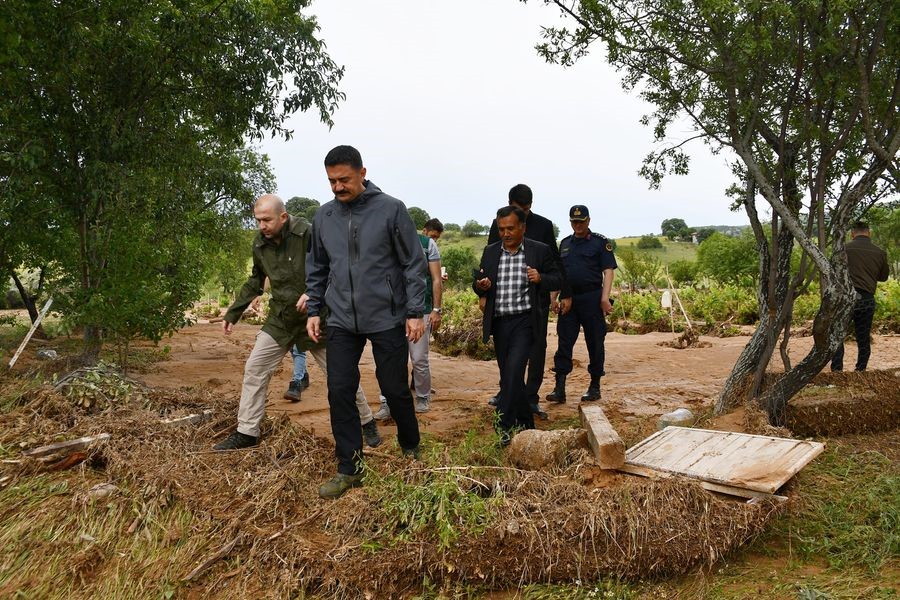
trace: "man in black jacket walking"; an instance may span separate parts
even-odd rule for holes
[[[539,329],[535,330],[534,344],[528,359],[528,372],[526,384],[526,397],[533,413],[546,419],[547,415],[539,406],[539,392],[543,381],[547,344],[547,321],[551,300],[551,293],[555,293],[564,287],[565,279],[552,222],[548,219],[531,211],[533,200],[532,190],[526,184],[517,184],[510,189],[508,196],[509,205],[519,208],[525,215],[525,238],[541,242],[548,246],[558,267],[564,276],[559,288],[543,289],[540,293],[539,298],[545,317]],[[487,244],[497,243],[500,239],[496,218],[491,225]],[[496,406],[500,393],[489,400],[492,405]],[[560,295],[560,299],[570,297],[570,293],[565,291]]]
[[[297,309],[308,310],[307,330],[312,341],[321,339],[320,312],[327,306],[329,313],[326,333],[328,354],[327,381],[331,422],[338,461],[338,474],[320,487],[321,497],[334,498],[362,482],[362,439],[354,396],[360,377],[358,363],[367,339],[371,342],[379,386],[398,428],[398,441],[404,455],[417,458],[420,437],[411,394],[407,382],[408,342],[417,342],[424,333],[425,272],[427,267],[415,226],[402,202],[384,193],[368,179],[359,152],[351,146],[337,146],[325,157],[325,168],[335,198],[317,210],[311,229],[311,250],[306,258],[307,290],[298,302]]]
[[[513,428],[534,428],[533,414],[527,397],[524,377],[526,366],[532,347],[540,341],[536,338],[546,334],[548,305],[543,304],[542,296],[552,290],[561,289],[562,274],[550,248],[543,243],[525,238],[525,213],[516,206],[505,206],[498,211],[496,221],[501,241],[488,245],[483,252],[479,272],[473,283],[473,289],[480,298],[480,307],[483,313],[483,341],[493,336],[500,376],[500,391],[496,408],[499,414],[501,443],[508,445]]]

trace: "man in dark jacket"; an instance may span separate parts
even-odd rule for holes
[[[508,196],[509,205],[521,209],[526,216],[525,225],[525,237],[547,245],[562,272],[562,268],[552,221],[531,211],[533,200],[532,190],[526,184],[517,184],[510,189]],[[539,406],[539,392],[543,381],[547,344],[547,318],[545,317],[540,329],[535,331],[535,341],[528,360],[528,372],[526,386],[526,394],[533,413],[546,419],[547,415]],[[539,298],[544,310],[544,314],[548,316],[551,302],[551,292],[555,297],[557,292],[565,283],[564,277],[560,288],[542,290]],[[487,244],[497,243],[500,239],[496,218],[492,223]],[[490,400],[490,404],[497,406],[499,393]],[[560,298],[567,298],[571,295],[564,291]]]
[[[358,363],[367,339],[371,342],[378,382],[398,429],[398,441],[404,455],[418,457],[419,431],[411,395],[407,382],[408,342],[418,342],[424,331],[425,273],[427,266],[415,226],[402,202],[384,193],[368,179],[359,152],[351,146],[337,146],[325,157],[325,168],[335,198],[318,209],[313,220],[311,250],[307,259],[307,291],[296,307],[308,310],[307,330],[311,339],[318,342],[321,335],[319,315],[325,306],[329,309],[327,344],[329,358],[327,376],[331,422],[338,462],[338,474],[320,487],[319,496],[333,498],[362,483],[362,441],[354,395],[360,379]]]
[[[849,274],[856,293],[856,298],[852,314],[852,318],[858,349],[855,371],[865,371],[871,352],[871,330],[876,304],[874,296],[878,281],[887,281],[889,270],[886,252],[871,242],[869,228],[866,222],[856,221],[851,230],[851,241],[846,244],[846,250]],[[831,361],[831,371],[843,371],[844,344],[841,343]]]
[[[561,289],[562,274],[550,248],[543,243],[525,238],[526,214],[516,206],[505,206],[498,211],[496,221],[501,241],[489,245],[484,249],[478,274],[473,282],[473,289],[480,298],[480,307],[483,313],[483,341],[493,336],[500,376],[500,392],[496,409],[499,414],[501,444],[508,444],[513,430],[517,428],[534,428],[533,414],[527,397],[524,377],[526,367],[532,347],[539,343],[538,337],[545,334],[548,306],[543,303],[542,296],[548,291]]]
[[[228,437],[214,446],[215,450],[232,450],[254,446],[258,443],[261,423],[264,417],[268,385],[274,371],[280,364],[288,349],[296,345],[302,351],[310,350],[322,369],[328,368],[324,345],[314,343],[308,336],[306,329],[306,315],[297,312],[296,303],[305,289],[305,260],[310,241],[309,225],[305,220],[286,214],[284,203],[278,196],[268,194],[260,197],[253,208],[259,231],[253,243],[253,265],[250,277],[242,287],[223,320],[223,332],[229,335],[249,304],[262,293],[267,277],[270,285],[269,315],[258,336],[246,364],[238,413],[238,427]],[[373,447],[381,443],[376,424],[361,388],[357,387],[355,398],[367,443]]]

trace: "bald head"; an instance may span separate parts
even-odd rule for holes
[[[257,199],[254,208],[254,215],[257,222],[260,233],[267,239],[279,243],[281,239],[282,229],[288,218],[283,200],[279,196],[272,194],[264,194]]]

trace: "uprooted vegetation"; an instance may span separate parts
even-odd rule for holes
[[[145,390],[99,412],[45,387],[25,392],[20,405],[0,418],[0,443],[4,459],[0,497],[0,596],[18,590],[36,597],[132,597],[200,593],[223,597],[283,596],[297,592],[339,597],[390,597],[412,593],[426,586],[476,585],[488,589],[606,577],[637,579],[685,573],[698,565],[709,565],[759,533],[778,507],[768,502],[749,504],[714,497],[693,483],[622,478],[615,486],[594,487],[583,463],[556,472],[541,473],[511,468],[496,449],[494,436],[474,430],[454,445],[427,438],[423,463],[401,459],[396,448],[375,452],[368,459],[366,485],[333,502],[317,498],[318,485],[333,473],[333,446],[284,418],[271,422],[262,446],[248,451],[215,453],[208,451],[217,436],[233,427],[234,407],[202,392]],[[101,432],[110,434],[109,442],[89,448],[80,467],[55,473],[49,463],[21,458],[18,449]],[[206,407],[215,409],[213,420],[194,426],[164,426],[160,418],[198,412]]]

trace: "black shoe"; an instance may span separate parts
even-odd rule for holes
[[[581,396],[581,401],[585,402],[590,401],[595,401],[601,399],[601,394],[599,384],[594,385],[593,382],[588,388],[586,392]]]
[[[309,380],[309,376],[308,372],[306,372],[299,382],[301,391],[306,389],[310,386]]]
[[[566,402],[565,379],[565,375],[557,375],[554,389],[549,395],[545,396],[545,400],[561,404]]]
[[[370,447],[374,448],[380,445],[382,441],[379,434],[376,422],[374,419],[361,426],[362,428],[363,436],[366,444]]]
[[[233,450],[247,448],[255,446],[258,444],[258,438],[253,436],[247,435],[237,431],[234,431],[226,438],[217,444],[213,446],[213,450],[221,451],[222,450]]]
[[[506,430],[501,430],[498,432],[499,440],[499,444],[501,447],[505,447],[509,446],[511,442],[512,436],[510,432]]]
[[[419,447],[417,446],[413,448],[402,448],[402,456],[410,458],[414,460],[419,460],[420,456]]]
[[[539,418],[543,420],[548,420],[549,418],[548,414],[540,408],[539,404],[532,404],[530,408],[532,413]]]
[[[489,399],[488,402],[489,405],[495,407],[498,405],[498,400],[499,394],[496,394]]]
[[[302,385],[302,381],[290,381],[288,389],[284,392],[283,398],[295,403],[301,400]]]

